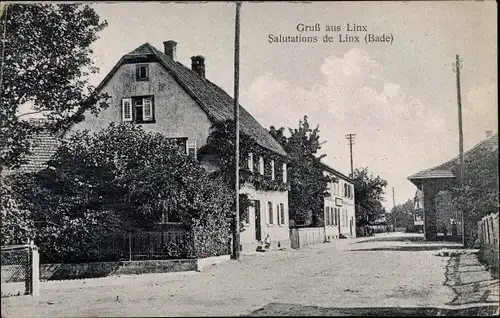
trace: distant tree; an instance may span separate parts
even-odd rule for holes
[[[288,165],[288,179],[290,184],[289,199],[289,218],[297,221],[306,221],[311,219],[313,226],[323,226],[324,222],[324,198],[329,195],[327,188],[328,183],[334,180],[324,175],[324,169],[320,166],[321,159],[327,155],[317,156],[317,151],[321,149],[322,142],[320,142],[319,127],[312,129],[309,123],[306,115],[303,119],[299,121],[298,128],[288,128],[289,136],[284,136],[285,128],[282,127],[277,129],[273,126],[270,127],[270,133],[283,147],[290,157],[290,162]]]
[[[385,212],[382,203],[384,200],[383,196],[385,192],[385,188],[387,185],[387,181],[378,176],[373,176],[366,167],[362,169],[356,169],[354,172],[355,204],[357,226],[364,226],[374,221],[379,216]]]
[[[483,147],[476,150],[474,156],[465,157],[464,182],[463,187],[456,185],[451,192],[452,201],[457,210],[463,212],[464,217],[466,240],[466,245],[469,247],[473,245],[476,234],[477,222],[483,217],[491,213],[498,213],[499,209],[498,178],[498,148],[494,150]],[[459,175],[459,167],[455,167],[455,175]]]
[[[406,228],[412,226],[414,222],[414,215],[413,217],[414,209],[414,199],[408,199],[405,203],[396,205],[395,207],[391,209],[391,213],[387,215],[387,219],[390,224],[394,224],[398,227],[404,227]]]
[[[0,172],[4,169],[17,167],[22,161],[24,155],[30,151],[30,139],[26,137],[36,133],[40,130],[48,128],[57,130],[71,122],[83,120],[82,110],[89,110],[96,115],[100,108],[106,107],[106,95],[100,95],[88,82],[88,75],[97,73],[97,69],[89,56],[92,52],[90,46],[98,38],[97,33],[107,26],[106,21],[101,21],[93,9],[86,5],[70,4],[25,4],[18,3],[4,5],[0,23],[1,45],[0,88],[1,92],[0,105]],[[26,116],[37,112],[50,120],[46,125],[36,125],[25,120]],[[31,108],[29,112],[21,112]]]

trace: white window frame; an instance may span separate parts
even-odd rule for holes
[[[189,155],[189,149],[195,148],[194,149],[194,158],[196,161],[197,155],[197,144],[196,140],[187,140],[186,143],[186,155],[190,156]]]
[[[143,114],[143,121],[152,121],[153,119],[153,101],[151,97],[145,97],[147,98],[143,98],[142,112]],[[147,108],[149,108],[149,115],[147,115]]]
[[[261,155],[259,158],[259,173],[262,175],[264,175],[264,159]]]
[[[125,98],[123,99],[122,100],[122,120],[125,122],[129,122],[133,120],[133,114],[132,99],[130,98]],[[127,116],[127,108],[129,116]]]
[[[274,180],[275,180],[275,161],[273,160],[271,160],[271,179]]]
[[[283,183],[287,183],[287,164],[285,163],[283,163]]]
[[[248,169],[251,171],[253,171],[253,153],[249,153],[248,156]]]

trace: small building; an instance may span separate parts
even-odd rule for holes
[[[336,179],[336,182],[330,182],[328,185],[328,191],[331,195],[325,198],[324,203],[324,213],[325,233],[326,239],[334,239],[342,237],[356,237],[355,197],[354,186],[353,180],[335,169],[321,162],[325,174]]]
[[[408,177],[408,180],[414,184],[418,189],[415,203],[419,203],[419,208],[423,210],[423,228],[425,240],[432,241],[439,241],[438,232],[443,232],[446,227],[446,232],[450,233],[450,226],[453,232],[456,226],[457,235],[461,230],[462,224],[460,211],[456,211],[451,204],[449,196],[447,192],[457,185],[459,181],[456,174],[459,169],[460,159],[458,156],[453,159],[432,168],[426,169]],[[492,136],[488,134],[486,139],[464,153],[464,162],[478,160],[486,153],[490,153],[498,152],[498,133]]]

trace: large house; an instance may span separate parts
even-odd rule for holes
[[[324,205],[325,235],[327,239],[331,239],[343,237],[356,237],[356,224],[355,211],[354,188],[353,180],[340,172],[321,162],[325,174],[337,180],[328,184],[328,189],[330,196],[325,198]]]
[[[85,116],[85,120],[72,126],[71,130],[87,129],[93,132],[106,128],[112,122],[125,122],[142,125],[146,131],[159,132],[170,138],[174,138],[183,142],[187,153],[196,157],[199,149],[204,146],[215,124],[232,120],[234,100],[222,89],[205,78],[205,61],[203,56],[195,56],[191,58],[192,62],[190,69],[176,60],[177,43],[173,41],[165,41],[163,53],[147,42],[122,57],[98,86],[99,91],[110,95],[109,107],[101,111],[97,117],[90,115]],[[241,235],[241,243],[243,252],[255,250],[269,234],[273,246],[289,246],[288,186],[276,187],[282,190],[264,190],[247,181],[240,191],[247,194],[254,204],[247,210],[245,229]],[[240,106],[240,128],[242,133],[253,139],[259,152],[243,154],[244,158],[241,168],[261,178],[267,178],[276,183],[286,184],[286,169],[287,154],[281,146],[245,109]],[[218,169],[208,155],[206,158],[198,158],[203,166],[210,172]]]

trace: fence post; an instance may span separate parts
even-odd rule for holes
[[[40,269],[39,254],[38,249],[36,246],[32,245],[30,249],[31,258],[31,269],[30,267],[31,273],[31,293],[33,297],[38,297],[40,292]]]

